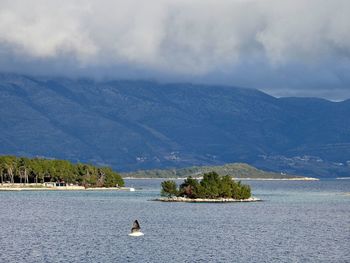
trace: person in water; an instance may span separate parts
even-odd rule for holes
[[[140,228],[141,229],[139,224],[137,220],[135,220],[133,224],[133,227],[131,229],[131,233],[140,232]]]

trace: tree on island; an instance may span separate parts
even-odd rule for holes
[[[165,181],[161,183],[162,188],[161,193],[162,196],[173,197],[171,196],[176,196],[178,193],[177,186],[175,182],[173,181]]]
[[[249,185],[244,185],[240,182],[236,182],[228,175],[224,176],[220,176],[215,172],[211,172],[203,175],[203,179],[199,181],[195,179],[190,176],[180,185],[178,190],[175,182],[170,180],[162,182],[161,187],[162,185],[161,194],[162,196],[173,197],[171,196],[184,197],[194,199],[198,198],[207,199],[227,198],[240,199],[247,199],[251,197],[251,190]]]

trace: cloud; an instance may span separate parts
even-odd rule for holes
[[[315,86],[319,81],[317,71],[327,72],[329,79],[323,83],[337,83],[337,88],[346,89],[349,85],[349,79],[339,77],[350,64],[350,19],[347,12],[350,8],[350,2],[346,0],[219,0],[157,0],[147,1],[127,0],[73,0],[67,1],[49,0],[0,0],[0,70],[9,71],[13,70],[32,71],[39,73],[84,74],[105,74],[111,77],[135,76],[160,78],[201,80],[207,82],[220,78],[234,84],[237,82],[245,86],[256,86],[260,83],[252,83],[251,78],[257,78],[262,86],[269,86],[272,92],[281,84],[294,81],[288,74],[303,69],[314,77],[299,73],[300,83],[287,85],[284,89],[293,88],[297,94],[303,85]],[[277,76],[284,73],[285,77]]]

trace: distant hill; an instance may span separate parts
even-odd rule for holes
[[[0,153],[21,156],[55,158],[100,165],[109,165],[120,171],[128,171],[172,167],[183,167],[209,165],[221,165],[226,163],[241,162],[248,163],[263,170],[313,176],[345,176],[350,174],[350,101],[336,102],[313,98],[275,98],[257,90],[213,85],[171,84],[163,84],[149,81],[95,81],[87,79],[77,79],[34,77],[12,74],[0,74]]]
[[[200,177],[207,173],[214,172],[222,176],[229,175],[235,178],[251,178],[274,179],[284,179],[297,178],[301,176],[283,174],[263,171],[256,168],[247,164],[241,163],[234,163],[220,166],[196,166],[184,168],[144,170],[140,170],[135,172],[126,173],[122,174],[123,177],[146,178],[179,178],[191,176],[194,177]]]

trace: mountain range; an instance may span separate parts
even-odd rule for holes
[[[98,165],[109,165],[118,170],[125,172],[134,170],[209,165],[217,165],[236,162],[244,162],[269,171],[320,177],[345,176],[350,175],[350,101],[333,102],[317,98],[276,98],[258,90],[226,86],[183,83],[165,84],[152,81],[131,81],[125,80],[109,81],[100,81],[89,79],[75,79],[52,77],[37,77],[15,74],[1,73],[0,78],[0,154],[8,154],[22,156],[66,159],[76,162],[87,162]]]

